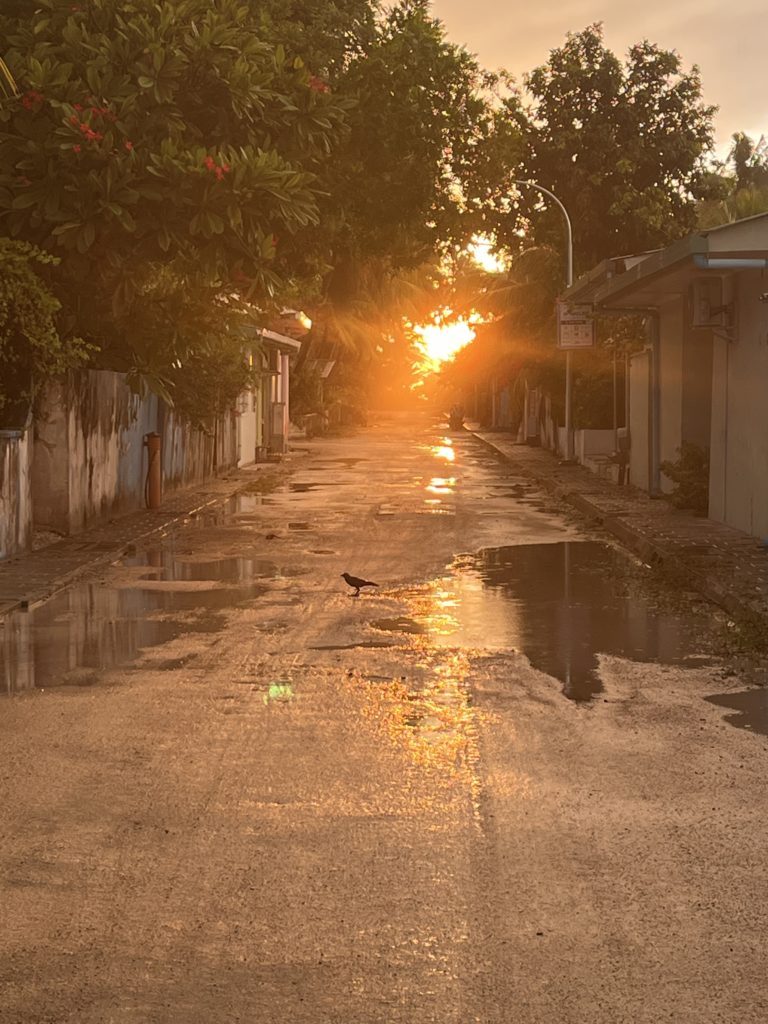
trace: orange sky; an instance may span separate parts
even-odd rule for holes
[[[544,62],[549,51],[561,43],[567,31],[578,31],[597,20],[604,23],[606,43],[620,55],[632,44],[643,38],[678,51],[687,65],[698,64],[701,70],[705,100],[720,107],[716,120],[718,150],[726,149],[731,133],[742,130],[756,136],[768,131],[768,62],[766,44],[768,37],[768,3],[764,0],[649,0],[642,2],[623,0],[555,0],[549,3],[512,3],[506,0],[433,0],[432,12],[445,23],[450,38],[476,53],[483,65],[492,69],[502,66],[519,78],[523,73]]]

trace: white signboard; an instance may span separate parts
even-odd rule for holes
[[[569,304],[562,302],[557,302],[558,347],[562,349],[573,349],[593,347],[595,343],[595,322],[593,318],[593,308],[591,304]]]

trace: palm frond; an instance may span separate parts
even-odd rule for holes
[[[0,57],[0,90],[5,97],[15,96],[19,96],[19,90],[14,77],[4,60]]]

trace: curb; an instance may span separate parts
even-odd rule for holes
[[[675,553],[649,539],[646,534],[632,527],[617,513],[607,514],[581,493],[572,491],[548,478],[523,467],[517,466],[519,472],[533,481],[544,490],[573,507],[594,521],[645,562],[663,570],[730,614],[752,624],[768,626],[768,611],[759,611],[717,581],[691,567]],[[510,464],[514,464],[514,459],[490,440],[467,428],[468,433],[484,444]]]

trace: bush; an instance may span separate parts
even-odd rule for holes
[[[47,253],[27,243],[0,238],[0,428],[22,429],[25,425],[29,410],[37,394],[47,381],[84,362],[89,355],[89,347],[77,338],[65,338],[58,333],[57,318],[60,305],[37,272],[58,261]]]
[[[709,478],[709,450],[689,442],[684,442],[678,450],[679,458],[675,461],[663,461],[660,466],[661,472],[676,485],[671,494],[672,503],[677,507],[691,510],[695,515],[708,516]]]

